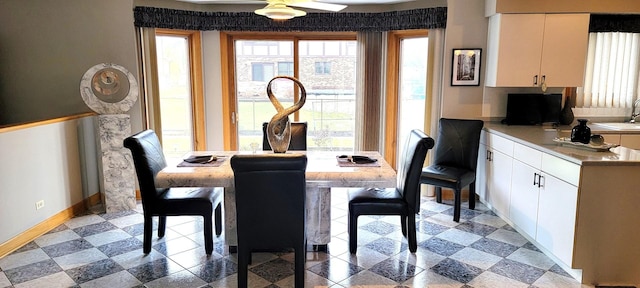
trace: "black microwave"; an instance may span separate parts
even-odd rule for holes
[[[506,118],[502,121],[508,125],[538,125],[544,123],[558,123],[560,118],[561,108],[562,94],[516,93],[508,93]]]

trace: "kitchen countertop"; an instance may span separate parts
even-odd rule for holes
[[[640,150],[636,150],[623,147],[612,148],[608,151],[600,152],[577,147],[569,146],[554,142],[554,138],[561,137],[569,137],[572,126],[561,126],[557,128],[539,125],[533,126],[507,125],[496,122],[485,122],[484,129],[490,132],[526,146],[530,147],[580,165],[627,165],[640,166]],[[612,133],[621,134],[621,131],[613,130],[609,130],[605,128],[601,129],[594,125],[591,129],[593,134],[603,134]]]

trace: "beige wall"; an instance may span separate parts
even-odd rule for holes
[[[79,86],[80,80],[86,70],[96,64],[107,62],[122,65],[138,77],[135,35],[133,23],[133,0],[67,0],[61,1],[39,0],[0,0],[0,61],[2,68],[13,67],[13,76],[3,70],[0,74],[0,85],[12,85],[16,91],[26,91],[10,96],[28,98],[29,94],[49,95],[64,102],[66,96],[81,100]],[[98,192],[95,147],[92,128],[92,117],[0,133],[0,158],[2,162],[0,169],[0,244],[90,196]],[[140,107],[138,103],[131,111],[134,132],[141,129]],[[33,101],[33,109],[51,109],[48,105]],[[35,201],[45,200],[45,208],[35,210]]]

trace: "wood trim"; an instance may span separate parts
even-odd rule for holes
[[[203,74],[202,55],[202,49],[201,32],[195,31],[189,35],[190,61],[191,66],[190,73],[192,93],[192,109],[194,145],[194,149],[197,151],[202,151],[207,150],[206,143],[205,120],[205,114]]]
[[[87,112],[79,114],[67,116],[51,119],[40,121],[21,124],[13,125],[12,126],[0,127],[0,133],[15,131],[40,126],[72,120],[97,115],[97,113],[93,112]]]
[[[388,52],[386,72],[387,78],[385,110],[385,143],[384,145],[385,159],[392,167],[396,167],[397,156],[398,134],[399,100],[400,78],[400,50],[401,40],[414,37],[423,37],[428,36],[428,30],[422,29],[409,30],[392,31],[388,33],[387,50]],[[430,103],[426,102],[426,106],[430,107]]]
[[[14,251],[42,235],[63,224],[70,219],[86,211],[88,206],[89,207],[93,206],[101,202],[101,193],[95,193],[82,201],[64,210],[41,222],[9,240],[1,244],[0,245],[0,258],[4,257]]]
[[[221,62],[222,103],[224,146],[224,150],[237,150],[238,145],[237,140],[237,124],[234,116],[237,111],[235,100],[235,67],[233,63],[235,58],[234,51],[234,43],[233,36],[225,32],[220,32]]]
[[[385,133],[384,154],[385,159],[391,167],[396,167],[397,128],[398,124],[398,113],[399,63],[399,50],[400,38],[398,34],[390,32],[388,33],[387,50],[388,55],[387,59],[386,76],[387,77],[385,111],[385,125],[384,129]]]

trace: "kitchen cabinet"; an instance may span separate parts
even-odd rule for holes
[[[540,170],[542,157],[541,152],[523,145],[516,143],[514,147],[514,154],[513,169],[511,187],[510,210],[509,219],[519,228],[525,233],[535,239],[536,235],[538,212],[538,204],[539,190],[544,184],[544,179]]]
[[[620,134],[604,133],[600,135],[602,135],[606,143],[617,144],[632,149],[640,149],[640,134]]]
[[[480,174],[485,176],[479,182],[481,186],[480,190],[481,198],[483,194],[485,200],[494,210],[500,216],[508,217],[509,213],[510,192],[512,167],[513,142],[497,135],[483,132],[481,139],[481,147],[484,151],[478,153],[484,157],[484,164],[479,168]]]
[[[490,17],[487,50],[487,59],[485,85],[492,87],[541,87],[545,85],[549,87],[576,87],[583,86],[583,82],[588,44],[588,36],[589,14],[497,14]]]

